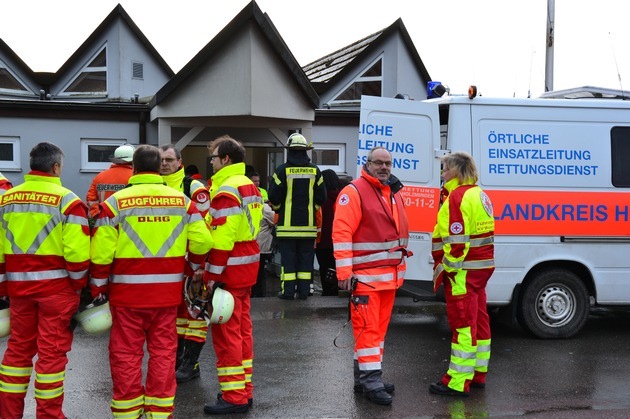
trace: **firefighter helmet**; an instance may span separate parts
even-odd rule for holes
[[[231,293],[219,287],[215,287],[212,302],[212,313],[209,321],[214,324],[219,324],[226,323],[230,319],[234,309],[234,299]]]
[[[10,333],[10,315],[9,304],[6,300],[0,299],[0,338],[8,336]]]
[[[87,332],[91,334],[96,334],[104,332],[110,329],[112,325],[112,318],[109,303],[106,297],[101,296],[96,298],[93,302],[89,304],[79,311],[75,316],[76,321],[81,324],[82,328]]]
[[[287,143],[287,147],[291,149],[298,149],[309,150],[313,149],[312,144],[309,144],[306,139],[302,134],[298,133],[292,133],[288,138]]]

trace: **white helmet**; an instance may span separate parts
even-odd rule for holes
[[[217,324],[221,324],[226,323],[230,319],[234,309],[234,299],[231,293],[223,289],[224,288],[215,287],[212,302],[212,313],[210,319],[210,323]]]
[[[0,300],[0,338],[7,337],[10,333],[10,314],[9,303],[4,300]]]
[[[112,325],[112,317],[108,300],[104,297],[96,299],[75,315],[75,319],[79,322],[85,331],[91,334],[98,334],[109,330]]]

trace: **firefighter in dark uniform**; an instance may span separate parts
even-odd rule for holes
[[[279,215],[276,234],[281,255],[281,290],[280,298],[293,301],[296,290],[300,299],[306,299],[309,295],[315,252],[314,247],[317,234],[317,228],[315,217],[316,212],[326,199],[326,189],[320,169],[311,162],[306,151],[312,149],[303,135],[295,133],[288,137],[287,143],[288,153],[287,162],[280,166],[275,170],[268,194],[272,207]]]

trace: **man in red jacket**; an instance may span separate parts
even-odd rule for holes
[[[112,410],[114,417],[139,418],[143,413],[152,418],[169,418],[173,411],[176,386],[175,375],[175,361],[177,341],[176,321],[177,309],[182,297],[184,272],[202,277],[202,264],[212,244],[212,238],[197,208],[184,194],[165,185],[159,173],[161,160],[159,151],[155,146],[143,145],[137,148],[133,156],[134,174],[129,180],[130,186],[114,194],[100,205],[100,211],[94,227],[91,250],[92,262],[90,285],[93,297],[108,291],[112,316],[112,327],[110,335],[109,355],[113,386]],[[146,384],[142,385],[142,365],[145,341],[149,354]]]

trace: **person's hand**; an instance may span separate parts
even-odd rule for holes
[[[348,279],[344,280],[339,280],[338,283],[338,288],[341,290],[346,290],[350,291],[352,288],[352,283],[351,279]]]
[[[197,284],[198,283],[202,281],[203,281],[204,270],[203,268],[199,268],[194,272],[193,279],[193,283]]]

